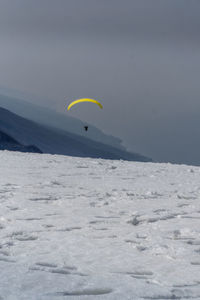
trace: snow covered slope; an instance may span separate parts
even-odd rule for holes
[[[200,168],[182,165],[142,163],[50,155],[28,154],[14,152],[0,151],[0,199],[1,203],[0,222],[0,300],[24,300],[107,299],[111,300],[146,299],[200,299]]]
[[[47,127],[43,125],[37,123],[21,117],[11,112],[6,109],[0,107],[0,130],[1,130],[10,135],[21,143],[25,145],[34,145],[38,147],[43,153],[59,154],[83,157],[90,157],[116,159],[123,159],[141,161],[149,161],[150,159],[138,154],[131,153],[102,143],[96,142],[87,138],[83,137],[64,131]]]

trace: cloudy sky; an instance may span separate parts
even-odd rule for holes
[[[194,0],[13,0],[0,0],[0,85],[32,94],[40,97],[35,99],[36,103],[45,105],[65,113],[66,103],[80,97],[87,97],[99,99],[104,104],[104,112],[99,112],[98,108],[85,105],[73,110],[71,115],[94,124],[105,132],[122,138],[126,146],[130,149],[149,156],[158,161],[185,162],[200,162],[200,27],[200,0]]]

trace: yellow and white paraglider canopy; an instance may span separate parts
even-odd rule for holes
[[[102,104],[98,101],[93,99],[87,98],[83,98],[76,100],[70,103],[67,109],[70,110],[71,107],[78,103],[83,102],[91,102],[97,104],[101,109],[103,108]]]

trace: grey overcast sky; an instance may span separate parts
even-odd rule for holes
[[[0,0],[0,85],[37,95],[43,100],[39,103],[65,113],[66,104],[79,97],[89,97],[99,99],[104,104],[104,112],[99,112],[96,108],[86,105],[82,105],[72,111],[70,115],[94,124],[105,132],[122,138],[126,146],[130,149],[149,156],[158,161],[164,161],[192,163],[200,164],[200,0]]]

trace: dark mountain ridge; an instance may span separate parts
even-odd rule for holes
[[[66,131],[52,128],[45,126],[21,117],[13,113],[6,109],[0,107],[0,130],[11,136],[15,139],[21,144],[26,145],[34,145],[40,149],[43,153],[58,154],[81,157],[88,157],[110,159],[121,159],[135,161],[151,161],[151,159],[138,154],[130,153],[126,151],[102,143],[96,142],[85,137],[73,134]]]
[[[85,136],[85,132],[82,130],[85,123],[80,120],[70,116],[67,111],[65,107],[63,113],[59,113],[48,107],[43,107],[26,101],[19,97],[13,96],[16,92],[12,93],[12,96],[1,94],[6,92],[0,87],[0,107],[7,109],[12,112],[20,116],[45,126],[60,129],[65,131],[67,129],[68,132],[81,136]],[[87,138],[102,143],[110,145],[116,148],[120,148],[122,150],[127,150],[122,145],[122,141],[118,138],[108,134],[104,133],[100,130],[91,124],[89,124],[90,129],[87,133]]]
[[[38,153],[42,153],[42,151],[40,149],[33,145],[30,145],[26,146],[21,144],[16,140],[7,134],[2,131],[0,131],[0,150],[18,151],[23,152]]]

